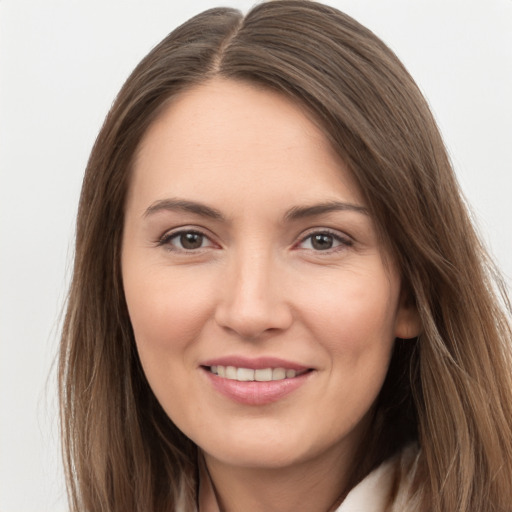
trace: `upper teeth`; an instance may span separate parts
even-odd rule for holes
[[[304,373],[292,369],[276,368],[252,369],[229,366],[216,365],[209,368],[211,372],[219,376],[227,379],[247,382],[248,381],[271,381],[282,380],[286,378],[292,378],[296,377],[298,373]]]

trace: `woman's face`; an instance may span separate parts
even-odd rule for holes
[[[385,377],[395,337],[415,336],[416,317],[401,298],[400,279],[391,262],[385,265],[383,250],[361,195],[342,161],[334,154],[321,131],[295,103],[280,95],[242,83],[217,79],[192,89],[175,99],[147,132],[136,158],[126,209],[122,261],[124,289],[141,362],[153,391],[172,421],[205,452],[210,460],[241,467],[282,467],[354,452],[367,417]]]

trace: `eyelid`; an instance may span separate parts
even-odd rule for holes
[[[167,247],[169,251],[188,253],[197,253],[205,249],[212,247],[219,247],[213,240],[211,235],[207,233],[207,230],[194,226],[181,226],[165,231],[156,241],[156,245],[160,247]],[[170,241],[175,238],[186,233],[191,233],[201,235],[210,242],[208,246],[195,249],[183,249],[176,247],[171,249]]]
[[[300,249],[299,245],[306,241],[308,239],[315,235],[324,234],[332,236],[336,241],[340,242],[340,245],[329,249],[324,250],[304,249],[305,250],[312,250],[318,253],[327,253],[338,250],[340,246],[349,247],[353,246],[354,242],[353,238],[345,233],[330,228],[320,227],[316,227],[308,230],[304,233],[302,233],[298,241],[294,246],[294,248]]]
[[[186,253],[191,252],[197,253],[204,249],[212,247],[220,247],[213,239],[212,235],[208,233],[208,230],[195,226],[190,225],[188,226],[181,226],[165,231],[155,242],[155,246],[171,246],[170,241],[175,238],[183,234],[188,233],[197,234],[205,238],[209,242],[208,246],[195,249],[188,249],[176,247],[167,249],[173,251]],[[345,233],[331,228],[321,227],[316,227],[309,229],[301,234],[298,240],[293,247],[295,249],[300,249],[300,245],[310,238],[315,235],[328,235],[333,237],[340,244],[335,247],[323,250],[305,249],[320,253],[327,253],[339,250],[339,247],[351,247],[354,243],[353,238]]]

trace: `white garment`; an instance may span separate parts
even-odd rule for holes
[[[351,490],[335,512],[412,512],[417,510],[416,498],[411,492],[411,486],[417,466],[418,458],[418,450],[414,444],[405,448],[398,454],[386,461],[373,471]],[[212,484],[205,468],[201,467],[201,482],[198,503],[200,512],[219,512],[218,506]]]
[[[386,461],[373,471],[348,493],[345,499],[335,512],[396,512],[415,511],[415,497],[411,492],[411,486],[417,466],[418,458],[418,452],[416,446],[408,446],[400,453]]]

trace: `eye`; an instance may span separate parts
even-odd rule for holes
[[[158,245],[166,246],[169,250],[180,251],[193,251],[213,246],[213,244],[209,238],[201,232],[193,230],[181,230],[183,231],[167,233],[163,236]]]
[[[316,231],[318,232],[311,233],[301,240],[302,241],[298,244],[298,248],[316,251],[322,251],[335,250],[340,247],[347,247],[352,245],[354,243],[348,237],[344,237],[338,234],[328,231]]]

